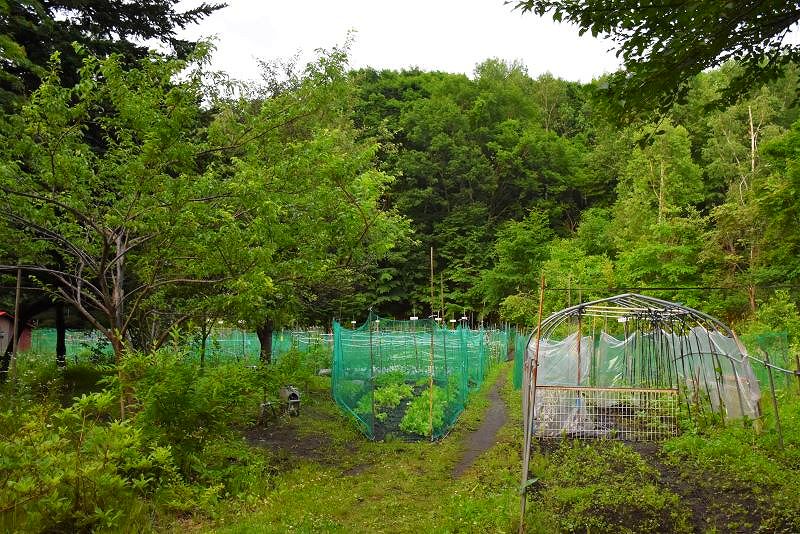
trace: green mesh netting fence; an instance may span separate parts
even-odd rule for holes
[[[797,362],[795,358],[790,352],[787,332],[766,332],[758,334],[746,334],[741,336],[741,340],[747,349],[752,362],[753,369],[763,389],[767,389],[769,385],[769,375],[765,361],[768,356],[771,367],[775,389],[783,391],[798,387],[798,378],[792,372],[797,370]]]
[[[402,321],[382,319],[372,314],[365,324],[352,330],[334,322],[333,396],[342,409],[353,417],[364,434],[371,439],[381,440],[390,435],[404,440],[439,439],[448,432],[464,408],[469,390],[479,388],[492,366],[505,359],[508,345],[508,334],[502,331],[472,330],[464,326],[453,329],[439,326],[434,320]]]
[[[206,340],[206,360],[209,364],[232,362],[240,362],[246,364],[257,364],[260,357],[260,343],[255,333],[234,329],[214,329]],[[97,331],[67,330],[65,338],[67,361],[74,363],[113,363],[113,351],[107,338]],[[292,348],[306,353],[314,347],[330,347],[330,336],[321,329],[292,330],[284,330],[273,332],[272,347],[272,360],[277,361]],[[55,354],[56,346],[56,330],[51,328],[37,328],[32,331],[31,351],[41,354]],[[192,353],[199,358],[201,349],[201,343],[198,337],[186,341]]]
[[[515,389],[520,390],[522,386],[524,357],[530,334],[524,334],[517,331],[514,341],[514,361],[513,384]]]

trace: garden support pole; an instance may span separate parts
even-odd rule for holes
[[[524,533],[524,519],[526,504],[526,495],[528,483],[528,474],[530,458],[530,450],[532,430],[531,426],[535,413],[536,383],[537,385],[539,352],[541,337],[541,329],[545,281],[543,273],[540,280],[540,288],[534,359],[531,366],[527,361],[527,350],[523,353],[524,363],[524,385],[523,408],[524,438],[523,461],[520,492],[521,496],[520,507],[519,534]]]
[[[374,354],[373,347],[372,320],[372,314],[371,309],[367,320],[367,324],[369,331],[370,363],[370,385],[371,407],[372,420],[371,421],[371,437],[374,438],[375,422],[375,405],[374,398],[376,378],[375,375]]]
[[[765,364],[768,374],[773,406],[775,412],[776,428],[778,434],[779,448],[784,449],[783,439],[778,406],[771,364],[770,362],[768,353],[764,352]]]
[[[797,378],[798,388],[798,393],[800,393],[800,357],[796,353],[795,355],[795,361],[796,365],[795,374]]]
[[[431,440],[433,440],[433,399],[434,365],[434,346],[435,320],[432,320],[431,328],[430,347],[429,380],[429,427]],[[431,246],[430,253],[430,271],[431,275],[430,279],[431,307],[431,313],[433,317],[435,304],[434,297],[434,250]]]
[[[581,352],[582,330],[582,315],[579,309],[577,321],[577,381],[576,385],[580,385],[581,381]]]

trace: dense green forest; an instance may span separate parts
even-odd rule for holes
[[[438,268],[444,276],[445,308],[452,314],[467,309],[481,316],[531,324],[539,271],[544,272],[549,287],[563,290],[550,297],[549,310],[567,303],[570,287],[576,303],[580,287],[584,298],[601,297],[624,288],[667,288],[656,295],[682,301],[736,322],[756,312],[760,303],[772,297],[775,288],[796,284],[796,240],[791,237],[794,217],[792,174],[797,132],[796,69],[791,66],[780,80],[751,90],[735,104],[717,110],[709,106],[740,68],[734,62],[694,78],[686,101],[655,122],[620,127],[592,97],[599,82],[586,86],[543,75],[532,79],[522,66],[491,58],[476,67],[474,78],[443,73],[358,71],[351,74],[360,96],[355,116],[363,135],[381,139],[380,166],[396,178],[387,193],[387,204],[411,221],[412,239],[398,244],[383,263],[371,299],[380,309],[403,315],[416,303],[426,302],[428,246],[434,246]]]

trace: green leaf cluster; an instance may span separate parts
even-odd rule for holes
[[[109,416],[114,413],[115,397],[111,391],[80,396],[70,408],[53,410],[49,405],[36,405],[27,410],[8,410],[0,414],[0,427],[4,429],[0,443],[0,472],[5,483],[0,494],[0,524],[4,530],[114,530],[123,525],[139,525],[144,529],[149,522],[147,511],[137,505],[139,499],[164,494],[171,485],[180,483],[180,476],[170,447],[147,437],[141,428],[130,422],[109,421]]]
[[[427,389],[423,391],[411,401],[399,427],[402,431],[416,434],[424,436],[431,436],[431,429],[435,433],[442,429],[444,425],[445,408],[447,401],[447,394],[445,390],[435,385],[433,387],[433,410],[431,419],[431,390]]]

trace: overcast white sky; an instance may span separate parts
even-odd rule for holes
[[[514,10],[500,0],[337,0],[228,0],[228,6],[180,35],[190,38],[217,36],[217,48],[213,65],[239,79],[252,79],[258,76],[257,59],[287,58],[301,50],[304,59],[312,57],[314,49],[343,44],[350,29],[356,31],[351,53],[351,66],[398,69],[413,67],[471,75],[476,64],[488,58],[519,60],[527,66],[529,74],[534,77],[547,72],[564,79],[585,82],[618,68],[619,63],[610,49],[612,42],[587,36],[579,37],[575,27]],[[178,7],[183,9],[200,3],[196,0],[184,0]]]

